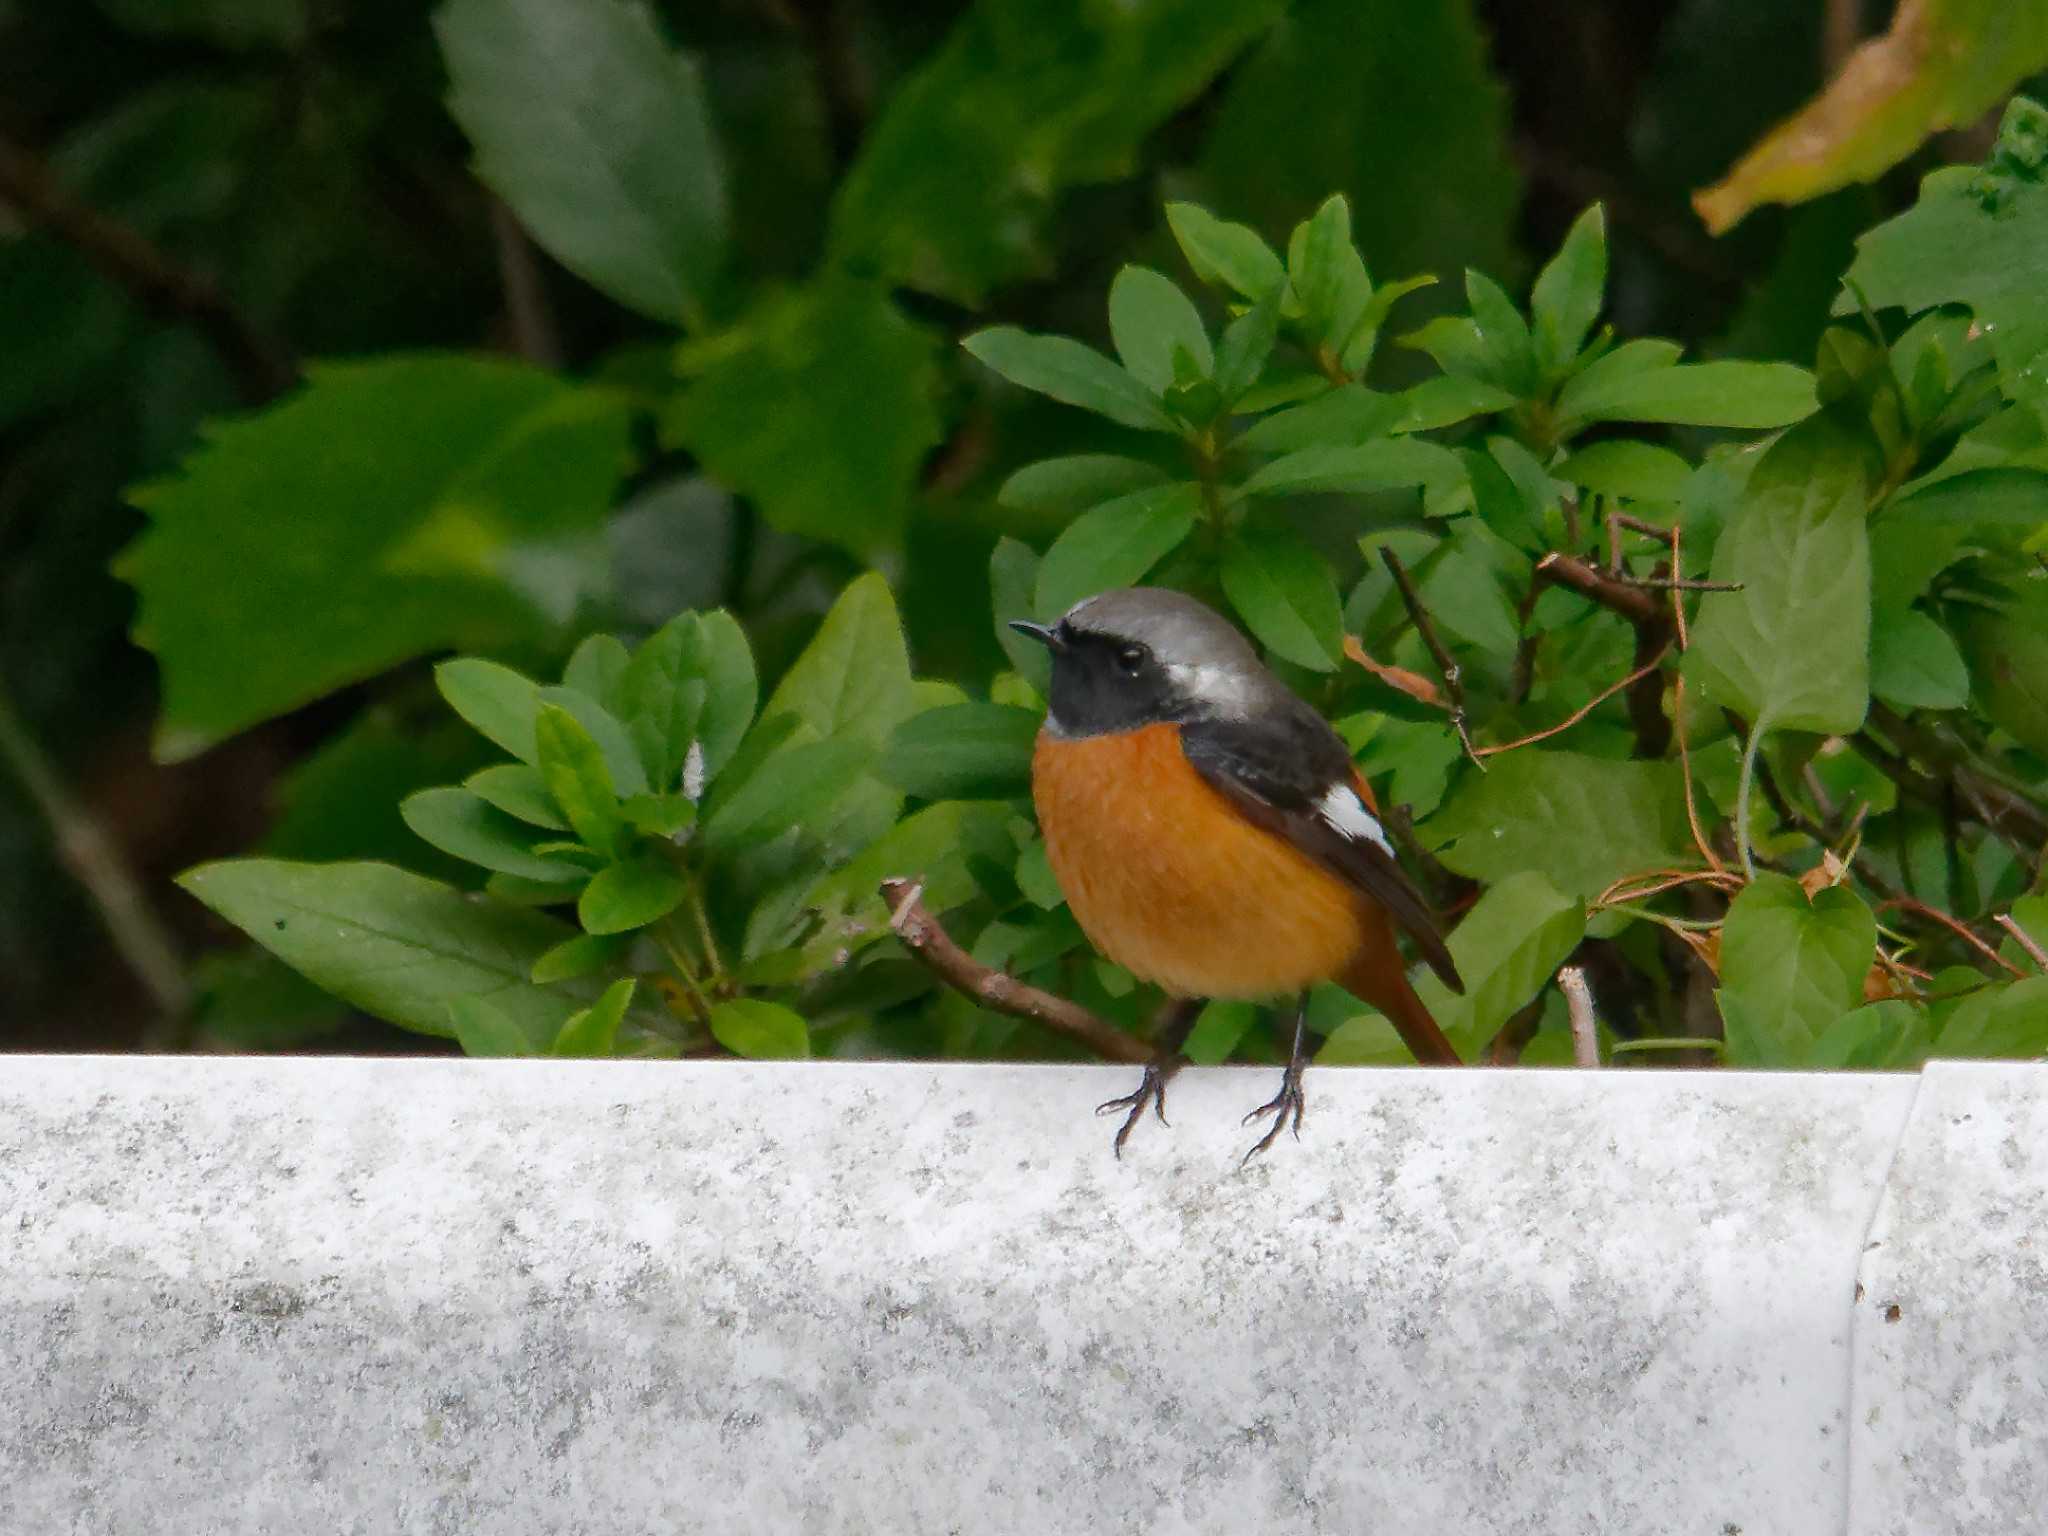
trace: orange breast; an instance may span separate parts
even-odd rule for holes
[[[1076,918],[1098,951],[1139,976],[1183,997],[1253,998],[1280,995],[1340,975],[1365,944],[1374,915],[1357,892],[1283,840],[1248,823],[1187,761],[1171,723],[1124,733],[1071,740],[1040,734],[1033,759],[1033,792],[1050,864]]]

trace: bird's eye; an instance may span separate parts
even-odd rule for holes
[[[1148,654],[1144,647],[1134,645],[1123,648],[1117,655],[1118,668],[1127,676],[1136,677],[1142,672],[1148,658]]]

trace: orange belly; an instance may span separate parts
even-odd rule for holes
[[[1033,763],[1033,793],[1050,865],[1080,926],[1101,954],[1172,993],[1188,997],[1263,998],[1339,977],[1367,946],[1372,916],[1360,894],[1285,841],[1250,824],[1187,762],[1172,724],[1155,724],[1131,732],[1075,739],[1039,736]]]

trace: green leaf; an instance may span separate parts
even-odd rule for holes
[[[1214,360],[1211,344],[1198,310],[1176,284],[1154,269],[1129,264],[1121,269],[1112,283],[1109,295],[1109,316],[1112,339],[1127,371],[1153,392],[1162,394],[1177,383],[1174,362],[1176,349],[1185,349],[1204,378],[1214,373]]]
[[[156,749],[168,761],[189,757],[228,735],[432,650],[544,639],[568,616],[596,573],[587,560],[625,462],[627,417],[624,401],[510,362],[452,357],[414,356],[310,369],[310,385],[262,414],[208,427],[207,439],[174,476],[131,493],[152,525],[122,556],[118,570],[139,589],[137,637],[161,662],[165,698]]]
[[[1933,1054],[1943,1057],[1984,1058],[2006,1057],[2035,1058],[2048,1053],[2048,977],[2032,977],[2001,985],[1985,987],[1959,1005],[1944,1024],[1935,1043]]]
[[[1925,1062],[1933,1040],[1928,1010],[1902,999],[1889,999],[1853,1009],[1825,1028],[1815,1040],[1804,1063],[1809,1067],[1834,1070],[1892,1070],[1916,1068]]]
[[[1376,350],[1380,330],[1396,302],[1411,293],[1433,286],[1436,281],[1434,275],[1422,274],[1405,279],[1383,283],[1373,288],[1352,328],[1339,356],[1340,365],[1347,374],[1360,377],[1366,371]]]
[[[249,48],[266,45],[283,48],[296,47],[304,38],[308,18],[300,0],[96,0],[100,8],[125,29],[146,35],[197,38],[229,48]]]
[[[1225,594],[1254,636],[1272,651],[1293,663],[1320,671],[1334,671],[1342,657],[1343,627],[1341,604],[1329,563],[1288,528],[1261,524],[1246,524],[1227,535],[1220,574]]]
[[[1221,1065],[1231,1057],[1244,1037],[1257,1021],[1259,1009],[1255,1004],[1238,1001],[1210,1001],[1203,1008],[1183,1045],[1182,1052],[1195,1064],[1205,1066]]]
[[[563,710],[577,722],[601,750],[612,787],[621,796],[642,793],[649,787],[639,754],[626,727],[606,708],[588,695],[568,687],[545,687],[539,690],[538,699],[543,709],[551,706]]]
[[[1318,398],[1284,409],[1251,425],[1237,441],[1248,452],[1283,453],[1340,446],[1366,445],[1390,432],[1403,413],[1399,398],[1378,394],[1354,383],[1323,392]]]
[[[1463,479],[1463,465],[1452,451],[1434,443],[1405,437],[1380,439],[1352,447],[1312,447],[1284,455],[1255,472],[1240,488],[1245,495],[1296,495],[1312,493],[1358,493],[1416,486],[1434,487],[1455,484]]]
[[[1011,798],[1029,793],[1032,749],[1040,718],[1032,711],[997,704],[963,703],[925,711],[898,725],[878,768],[879,777],[906,793],[926,800]]]
[[[1997,149],[1984,171],[1951,166],[1924,178],[1916,206],[1862,235],[1837,310],[1854,314],[1858,290],[1875,308],[1899,307],[1913,313],[1949,304],[1967,305],[1989,341],[2009,396],[2040,400],[2024,381],[2048,347],[2048,309],[2035,268],[2048,237],[2048,183],[2029,141],[2038,135],[2041,107],[2022,97],[2010,102]],[[2041,19],[2028,8],[2033,26]],[[2019,9],[2001,8],[2017,18]]]
[[[1519,396],[1532,396],[1538,391],[1540,381],[1537,356],[1528,323],[1502,288],[1478,271],[1468,268],[1465,277],[1467,295],[1478,340],[1489,363],[1484,376]]]
[[[1016,385],[1141,430],[1174,433],[1178,430],[1165,412],[1156,393],[1131,374],[1088,346],[1066,337],[1035,335],[1009,325],[980,331],[964,339],[962,346],[979,361]]]
[[[759,999],[743,998],[712,1005],[710,1024],[714,1037],[734,1054],[751,1059],[801,1059],[811,1055],[808,1027],[802,1017],[784,1006]]]
[[[1400,412],[1386,430],[1403,433],[1433,430],[1456,424],[1476,416],[1509,409],[1517,403],[1515,395],[1497,386],[1467,376],[1444,374],[1426,380],[1395,396]]]
[[[1867,707],[1870,617],[1869,570],[1863,467],[1852,448],[1821,422],[1813,430],[1783,437],[1758,466],[1716,547],[1713,579],[1743,584],[1740,591],[1708,593],[1702,602],[1688,663],[1716,702],[1748,716],[1756,728],[1848,732],[1860,726]]]
[[[523,763],[498,765],[481,770],[464,781],[463,787],[500,811],[530,826],[557,832],[568,832],[570,827],[548,794],[545,781],[536,769]]]
[[[1215,367],[1215,385],[1226,407],[1237,403],[1256,385],[1272,352],[1278,334],[1281,288],[1275,287],[1226,327]]]
[[[1872,180],[1904,159],[1934,132],[1971,124],[2025,77],[2048,65],[2048,12],[1999,0],[1917,0],[1896,10],[1890,32],[1862,44],[1819,97],[1768,133],[1718,184],[1695,195],[1695,207],[1713,234],[1724,233],[1760,202],[1800,202],[1855,182]]]
[[[615,1054],[617,1031],[634,994],[635,982],[631,977],[611,984],[592,1006],[574,1014],[565,1022],[552,1043],[549,1054],[557,1058],[608,1058]]]
[[[531,980],[540,985],[580,978],[614,966],[623,960],[630,946],[630,940],[618,936],[583,934],[579,933],[547,950],[535,960],[530,973]]]
[[[1786,1066],[1805,1064],[1822,1033],[1862,1001],[1864,980],[1875,956],[1876,924],[1870,909],[1846,886],[1829,887],[1809,900],[1796,879],[1762,871],[1731,905],[1722,930],[1720,968],[1729,1065]],[[1732,1013],[1725,1005],[1731,994],[1739,1006]]]
[[[624,708],[651,785],[665,792],[682,782],[691,744],[700,746],[704,779],[712,781],[731,759],[752,722],[758,699],[758,684],[749,643],[737,621],[722,609],[707,614],[683,613],[639,646],[622,685]]]
[[[621,814],[632,828],[645,836],[676,840],[696,823],[696,806],[679,791],[662,794],[638,794],[624,798],[620,806]]]
[[[1541,870],[1565,893],[1590,900],[1624,875],[1697,862],[1684,809],[1682,781],[1676,763],[1621,761],[1525,747],[1490,758],[1487,773],[1464,778],[1443,808],[1419,829],[1424,842],[1450,870],[1492,883],[1522,870]]]
[[[534,725],[540,708],[539,685],[508,667],[482,659],[465,657],[443,662],[435,668],[435,684],[450,707],[484,737],[527,764],[535,762]]]
[[[509,204],[538,243],[569,268],[622,303],[660,322],[700,325],[725,256],[728,224],[723,172],[696,63],[667,45],[647,7],[618,0],[446,0],[433,21],[451,82],[449,109],[475,146],[477,175]]]
[[[565,667],[563,687],[585,695],[609,711],[616,712],[619,706],[617,695],[630,661],[628,650],[615,636],[596,634],[587,637],[578,644]]]
[[[543,990],[527,979],[538,957],[571,934],[565,926],[540,914],[474,899],[450,887],[382,864],[349,863],[316,865],[246,858],[203,865],[178,878],[183,888],[318,986],[373,1015],[426,1034],[452,1035],[448,1005],[457,998],[477,997],[511,1020],[527,1050],[540,1052],[575,1005],[571,993]]]
[[[664,917],[682,903],[687,893],[687,883],[673,868],[653,858],[640,858],[607,866],[592,879],[577,902],[578,921],[588,934],[604,936],[640,929]]]
[[[1245,225],[1222,221],[1195,203],[1177,202],[1166,204],[1166,216],[1175,239],[1196,276],[1205,284],[1225,286],[1254,303],[1281,289],[1286,273],[1278,257],[1257,232]]]
[[[1515,239],[1521,196],[1511,148],[1507,94],[1489,67],[1489,44],[1470,0],[1418,5],[1409,0],[1302,0],[1229,78],[1195,172],[1205,200],[1277,239],[1335,189],[1348,198],[1352,235],[1377,272],[1451,270],[1469,264],[1491,271],[1512,271],[1519,258]]]
[[[1014,472],[1001,487],[997,499],[1002,506],[1031,511],[1074,515],[1118,496],[1163,483],[1168,477],[1162,469],[1141,460],[1106,454],[1087,454],[1039,461]]]
[[[1042,231],[1060,193],[1069,187],[1125,179],[1136,171],[1136,151],[1153,129],[1194,98],[1281,9],[1280,0],[1221,0],[1198,6],[1150,0],[1112,6],[1037,0],[979,0],[909,77],[892,82],[882,115],[867,132],[832,210],[829,255],[837,261],[974,306],[993,288],[1052,268]]]
[[[538,766],[550,795],[584,845],[608,859],[618,856],[625,839],[625,829],[619,815],[618,800],[602,749],[580,722],[561,706],[550,704],[541,706],[535,729]]]
[[[2031,583],[2009,603],[1993,609],[1978,610],[1967,622],[1961,634],[1982,708],[1991,720],[2037,755],[2048,756],[2048,594]]]
[[[873,746],[861,740],[844,738],[786,746],[771,755],[733,790],[715,795],[706,809],[702,836],[707,850],[721,855],[770,841],[795,826],[823,817],[853,787],[873,757]]]
[[[1954,639],[1931,617],[1915,609],[1890,612],[1870,632],[1870,685],[1872,693],[1897,708],[1961,709],[1969,702],[1970,674]]]
[[[1037,614],[1050,618],[1064,613],[1082,598],[1102,591],[1134,584],[1187,537],[1201,509],[1200,487],[1185,483],[1151,488],[1109,502],[1075,519],[1047,551],[1039,566],[1036,596]]]
[[[1603,306],[1607,272],[1607,251],[1603,208],[1597,202],[1585,210],[1574,223],[1559,250],[1534,281],[1531,304],[1537,363],[1545,377],[1556,377],[1577,357]]]
[[[995,638],[1017,673],[1027,681],[1042,700],[1050,694],[1050,654],[1042,644],[1009,628],[1011,621],[1030,621],[1036,617],[1035,596],[1040,559],[1035,550],[1008,535],[998,540],[989,565]]]
[[[566,882],[581,880],[589,871],[570,861],[537,856],[532,850],[536,838],[528,828],[465,788],[438,788],[414,793],[401,804],[401,813],[408,827],[425,842],[451,855],[481,867],[543,882]]]
[[[868,573],[846,586],[812,640],[785,674],[762,715],[794,714],[823,738],[843,736],[879,747],[896,725],[913,711],[914,699],[908,656],[893,595],[881,574]]]
[[[936,407],[941,342],[934,330],[908,319],[880,287],[847,278],[829,277],[766,300],[735,329],[684,353],[680,363],[694,376],[665,419],[670,438],[691,451],[720,483],[750,499],[771,524],[786,533],[820,539],[863,557],[900,538],[924,459],[942,435]]]
[[[1787,425],[1811,414],[1817,405],[1812,374],[1791,364],[1719,361],[1669,366],[1620,375],[1595,375],[1591,368],[1567,382],[1559,396],[1555,411],[1570,427],[1602,421],[1656,422],[1716,427],[1762,429]]]
[[[1689,462],[1670,450],[1632,439],[1607,439],[1574,451],[1549,471],[1556,478],[1599,494],[1635,500],[1670,502],[1679,499],[1693,471]]]
[[[1365,264],[1352,240],[1350,207],[1345,197],[1339,192],[1325,199],[1311,218],[1297,230],[1289,252],[1289,274],[1293,289],[1302,306],[1305,329],[1334,359],[1361,321],[1373,292]]]
[[[1542,873],[1524,870],[1494,884],[1467,913],[1447,941],[1467,989],[1462,996],[1452,994],[1432,972],[1419,979],[1417,989],[1462,1057],[1473,1060],[1517,1011],[1538,994],[1577,946],[1586,928],[1583,903],[1558,891]]]
[[[500,1009],[480,997],[466,996],[449,999],[447,1009],[451,1031],[468,1057],[483,1059],[524,1057],[537,1054],[517,1022]]]

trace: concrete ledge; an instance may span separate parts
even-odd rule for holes
[[[1985,1068],[1929,1076],[1943,1109],[1915,1114],[1915,1078],[1728,1074],[1313,1071],[1307,1133],[1240,1173],[1241,1113],[1271,1093],[1270,1072],[1188,1072],[1119,1166],[1092,1104],[1129,1086],[1128,1068],[0,1058],[0,1532],[1091,1532],[1634,1532],[1807,1536],[1846,1529],[1853,1459],[1861,1532],[2000,1529],[1983,1478],[2041,1508],[2040,1233],[2048,1072]],[[2005,1450],[1929,1479],[1921,1443],[1956,1431],[1944,1391],[1878,1415],[1894,1426],[1880,1477],[1850,1415],[1852,1361],[1892,1384],[1858,1387],[1860,1412],[1924,1374],[1914,1333],[1867,1321],[1878,1287],[1949,1321],[1924,1341],[1967,1384],[1994,1340],[2020,1428]],[[1896,1150],[1885,1279],[1858,1263]],[[1937,1136],[1943,1116],[1995,1113],[2006,1132]],[[1942,1234],[1916,1249],[1898,1230],[1939,1218]],[[1965,1235],[1972,1267],[1931,1276]],[[1898,1150],[1910,1123],[1947,1150]]]

